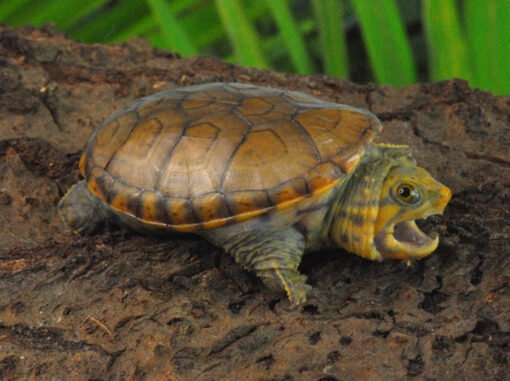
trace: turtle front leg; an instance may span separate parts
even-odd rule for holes
[[[295,305],[300,305],[306,301],[307,293],[312,289],[306,282],[306,276],[299,273],[297,269],[300,263],[305,248],[303,235],[294,229],[290,228],[269,234],[264,232],[251,233],[238,239],[224,248],[246,269],[255,271],[268,287],[285,291],[290,301]]]

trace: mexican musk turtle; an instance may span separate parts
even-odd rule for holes
[[[246,269],[254,271],[270,287],[284,290],[295,305],[303,303],[311,287],[297,270],[304,252],[330,246],[337,246],[370,260],[386,258],[409,260],[424,258],[437,248],[439,237],[431,238],[417,227],[414,220],[442,213],[451,196],[450,190],[417,165],[408,146],[372,143],[382,128],[380,121],[370,112],[349,106],[327,102],[299,92],[235,83],[212,83],[173,89],[135,100],[106,119],[91,136],[80,159],[79,166],[84,179],[72,187],[58,205],[59,211],[66,224],[79,234],[93,233],[103,222],[114,219],[136,230],[193,232],[222,247]]]

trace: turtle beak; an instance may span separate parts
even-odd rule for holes
[[[442,209],[440,213],[442,214],[446,206],[452,198],[452,194],[451,190],[447,187],[443,185],[442,186],[439,192],[438,203],[438,207]]]

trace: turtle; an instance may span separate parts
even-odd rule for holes
[[[200,84],[168,90],[135,100],[105,119],[93,132],[79,160],[79,169],[84,179],[72,186],[58,204],[58,210],[65,223],[77,234],[92,234],[109,220],[142,232],[152,231],[170,236],[174,232],[192,232],[221,247],[246,269],[254,272],[269,287],[286,293],[291,303],[299,305],[305,302],[311,287],[298,269],[304,253],[326,247],[338,247],[370,260],[397,259],[409,261],[427,256],[438,247],[438,234],[427,235],[416,225],[415,220],[442,213],[451,198],[451,191],[418,166],[408,146],[373,142],[382,129],[381,121],[371,111],[323,100],[301,92],[232,82]]]

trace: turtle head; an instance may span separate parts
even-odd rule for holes
[[[330,230],[330,237],[345,249],[368,259],[379,260],[386,258],[409,260],[422,258],[433,252],[438,247],[439,237],[435,234],[431,238],[416,225],[415,220],[423,219],[435,214],[441,214],[451,198],[451,191],[432,177],[425,169],[417,166],[407,146],[398,146],[381,144],[372,146],[342,189],[336,206],[335,215]]]
[[[58,204],[58,211],[64,223],[76,233],[82,235],[93,234],[99,227],[103,225],[108,218],[109,213],[98,198],[93,195],[88,188],[87,183],[82,180],[71,187]]]
[[[439,241],[439,237],[436,233],[433,239],[423,232],[416,224],[415,219],[423,219],[435,214],[442,214],[451,197],[451,190],[437,181],[423,168],[415,166],[398,166],[390,169],[382,185],[379,198],[378,211],[374,231],[374,241],[376,249],[382,257],[397,259],[417,259],[427,256],[437,248]]]

